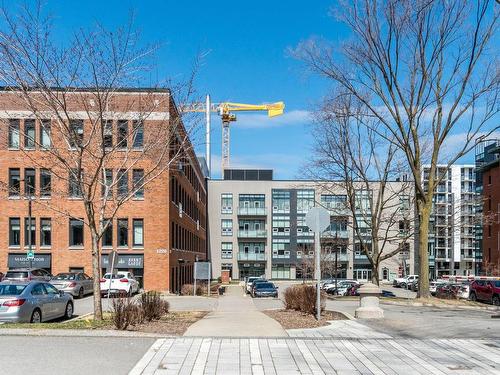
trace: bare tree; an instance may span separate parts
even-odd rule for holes
[[[94,319],[103,319],[100,292],[100,272],[101,240],[123,205],[132,200],[142,197],[146,189],[160,178],[167,178],[168,171],[184,169],[188,159],[194,157],[190,136],[193,130],[184,128],[182,115],[175,107],[171,90],[156,86],[150,89],[137,89],[130,95],[123,87],[138,86],[149,68],[149,57],[156,50],[156,46],[139,48],[132,20],[123,28],[110,32],[99,26],[90,31],[80,30],[63,45],[56,43],[52,38],[53,27],[50,18],[44,15],[44,9],[39,6],[25,8],[18,15],[11,15],[2,9],[2,28],[0,32],[0,79],[5,86],[13,107],[28,111],[23,120],[24,125],[17,129],[18,137],[28,139],[36,151],[25,152],[21,146],[22,158],[36,167],[51,171],[51,200],[35,200],[39,204],[65,218],[81,218],[91,235],[92,271],[94,282]],[[25,131],[27,120],[38,123],[41,136],[30,140],[31,134]],[[182,87],[187,96],[192,93],[192,77]],[[11,124],[4,124],[3,134],[8,134],[7,127]],[[75,202],[68,206],[68,198]]]
[[[350,94],[343,94],[326,101],[317,114],[317,120],[314,130],[315,141],[312,162],[308,169],[311,176],[316,180],[321,181],[321,189],[335,193],[344,192],[346,196],[345,204],[328,207],[338,220],[344,216],[343,221],[354,230],[355,251],[363,253],[369,261],[372,272],[371,282],[379,285],[379,270],[381,262],[400,253],[413,235],[412,198],[412,182],[401,180],[404,165],[398,159],[398,149],[394,144],[379,137],[373,129],[378,126],[376,119],[371,118],[364,113],[364,106]]]
[[[335,17],[346,25],[350,32],[350,38],[337,49],[330,43],[316,39],[303,42],[293,52],[313,70],[326,77],[361,101],[371,115],[379,121],[384,131],[380,136],[390,135],[390,139],[406,156],[415,183],[416,207],[419,224],[418,236],[420,285],[420,297],[429,297],[429,273],[427,249],[429,223],[434,189],[443,178],[436,171],[438,161],[450,165],[473,149],[476,140],[485,138],[499,127],[494,118],[498,111],[499,70],[498,51],[493,42],[498,25],[499,7],[493,1],[399,0],[354,0],[341,2],[334,11]],[[430,163],[430,176],[427,190],[423,186],[422,166]],[[460,139],[448,155],[444,155],[444,147],[455,138]]]

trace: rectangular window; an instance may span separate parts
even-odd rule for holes
[[[82,177],[80,172],[79,174],[77,169],[72,169],[69,174],[69,196],[75,198],[81,198],[82,196],[82,192],[81,188],[80,183]]]
[[[133,148],[142,148],[144,139],[143,140],[144,132],[144,126],[142,121],[133,121]]]
[[[50,120],[42,120],[40,126],[40,145],[41,145],[43,149],[49,149],[51,146],[51,124]]]
[[[102,196],[106,198],[112,198],[113,194],[113,170],[111,169],[106,169],[104,173],[105,175],[105,180],[103,185],[102,186]]]
[[[118,246],[121,247],[128,247],[128,219],[119,219],[117,220],[118,228],[118,232],[117,236],[118,240]]]
[[[84,129],[84,125],[83,120],[70,120],[70,127],[69,143],[71,148],[75,148],[80,147],[83,143]]]
[[[84,246],[84,224],[82,220],[78,219],[69,219],[69,246],[77,246],[79,247]]]
[[[314,190],[298,190],[297,193],[297,213],[307,213],[310,209],[310,208],[314,207]]]
[[[40,193],[41,197],[50,197],[51,195],[51,174],[50,170],[46,169],[40,169]]]
[[[128,184],[128,171],[124,169],[120,169],[118,173],[117,193],[119,198],[123,198],[127,196],[129,191]]]
[[[290,193],[289,191],[281,190],[274,190],[272,191],[273,213],[289,213],[290,211]]]
[[[133,219],[133,246],[141,247],[144,246],[144,226],[143,219]]]
[[[9,124],[8,147],[10,148],[19,149],[20,143],[20,120],[18,119],[11,119],[9,120]]]
[[[221,213],[224,214],[230,214],[232,213],[233,201],[233,197],[231,193],[224,193],[222,194],[221,195]]]
[[[24,180],[25,194],[27,196],[31,196],[31,197],[35,195],[36,188],[36,184],[35,169],[30,168],[26,168],[24,171],[24,175],[25,181]]]
[[[232,219],[223,219],[221,220],[222,236],[232,236],[233,226],[233,224]]]
[[[113,146],[113,124],[112,120],[105,120],[103,126],[104,126],[103,131],[103,146],[106,148],[112,148]]]
[[[9,246],[20,246],[20,233],[21,229],[20,224],[20,218],[9,218]]]
[[[117,126],[117,144],[118,148],[127,148],[128,142],[128,121],[126,120],[119,120]]]
[[[142,169],[134,169],[133,172],[133,183],[134,197],[137,198],[144,198],[144,185],[143,187],[144,181],[144,170]]]
[[[51,219],[49,218],[42,218],[40,224],[40,246],[51,246]]]
[[[102,245],[105,247],[112,247],[113,245],[113,225],[112,220],[108,219],[105,219],[103,224],[105,225],[107,224],[108,225],[104,231],[104,233],[102,239]]]
[[[34,149],[35,147],[35,120],[31,119],[28,119],[24,120],[24,147],[27,149]]]
[[[9,196],[19,196],[21,192],[20,189],[20,169],[18,168],[10,168],[9,171]]]
[[[31,219],[31,231],[29,223],[30,219],[29,218],[25,218],[25,233],[24,244],[25,246],[29,246],[30,242],[31,242],[31,247],[36,246],[36,220],[33,216]],[[30,241],[29,237],[31,234],[31,241]]]
[[[233,248],[233,244],[230,242],[222,242],[221,245],[221,258],[224,259],[230,259],[232,258]]]

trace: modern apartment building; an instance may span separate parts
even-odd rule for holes
[[[271,279],[300,279],[313,277],[314,255],[314,234],[306,227],[305,216],[310,208],[319,205],[329,209],[331,216],[331,225],[321,236],[322,256],[322,264],[333,264],[336,252],[338,276],[363,280],[370,280],[372,271],[367,258],[361,251],[352,227],[354,221],[346,208],[346,193],[337,188],[332,189],[331,184],[308,181],[293,181],[273,180],[273,170],[241,170],[231,169],[225,171],[223,180],[208,180],[209,253],[215,278],[221,276],[221,270],[228,270],[232,279],[242,279],[248,276],[258,276],[263,275]],[[381,279],[390,280],[403,272],[413,272],[414,256],[414,247],[412,241],[402,247],[402,251],[398,255],[381,262],[379,273]],[[397,197],[402,199],[403,209],[411,215],[412,208],[405,197]],[[327,267],[323,271],[323,277],[333,276],[335,270]],[[360,194],[360,204],[366,205],[368,195]],[[402,244],[393,243],[388,247],[393,250]]]
[[[433,210],[431,217],[429,239],[429,264],[431,277],[437,278],[443,275],[474,275],[476,262],[475,251],[476,214],[477,196],[475,186],[475,165],[454,165],[447,169],[443,166],[439,166],[437,171],[438,175],[444,175],[443,179],[437,187],[434,195]],[[424,167],[424,183],[429,177],[429,167]]]
[[[57,89],[53,96],[59,95],[69,101],[65,110],[75,142],[88,142],[96,145],[86,149],[82,158],[82,184],[95,171],[94,158],[102,147],[118,150],[105,160],[105,175],[91,199],[102,200],[105,193],[110,198],[106,213],[117,207],[117,211],[99,244],[100,266],[104,274],[109,266],[108,254],[114,250],[118,253],[117,269],[131,271],[147,290],[177,291],[182,284],[192,282],[194,261],[206,259],[206,188],[205,177],[185,133],[169,91],[152,89],[125,89],[114,92],[106,110],[102,141],[93,131],[95,98],[91,91]],[[63,159],[76,160],[73,156],[83,148],[78,144],[65,145],[63,135],[57,133],[65,119],[57,118],[51,109],[37,112],[27,106],[19,92],[5,88],[0,94],[0,122],[2,135],[0,149],[0,213],[0,271],[29,265],[27,254],[30,237],[35,256],[31,266],[45,269],[53,273],[82,270],[91,276],[91,234],[87,225],[81,188],[73,173],[61,169],[61,161],[56,162],[54,150],[60,150]],[[168,169],[153,169],[157,160],[152,148],[147,146],[152,140],[153,128],[172,132],[173,143],[166,160],[177,159]],[[153,170],[159,171],[157,176],[142,188],[135,188]],[[132,191],[134,196],[118,207],[114,205]],[[31,220],[28,211],[28,205],[32,205]],[[134,157],[142,152],[144,157]],[[40,95],[34,90],[32,95]]]
[[[482,220],[478,225],[478,247],[481,251],[482,259],[479,259],[482,274],[500,276],[500,139],[484,141],[476,145],[476,169],[477,167],[476,189],[482,198],[477,210],[481,212]]]

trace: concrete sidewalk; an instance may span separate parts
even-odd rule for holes
[[[226,288],[226,294],[218,298],[218,303],[216,309],[208,314],[203,318],[189,327],[183,336],[214,337],[287,337],[287,334],[280,324],[257,309],[253,302],[252,298],[244,294],[242,287],[235,285],[231,285]]]

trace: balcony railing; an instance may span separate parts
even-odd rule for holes
[[[323,238],[336,238],[347,239],[349,236],[348,231],[326,231],[321,234],[322,239]]]
[[[238,233],[238,237],[243,238],[266,238],[267,236],[267,230],[239,230]]]
[[[266,254],[264,253],[249,253],[239,252],[238,255],[238,260],[241,261],[265,261],[266,259]]]
[[[267,211],[265,207],[240,207],[242,206],[238,207],[238,215],[245,216],[263,216],[267,215]]]

